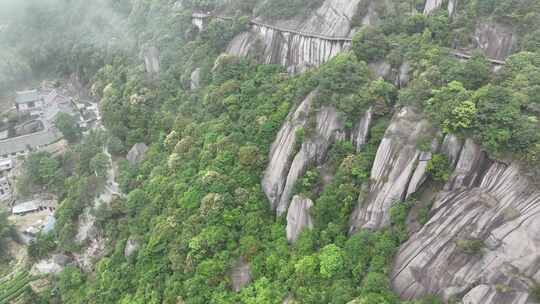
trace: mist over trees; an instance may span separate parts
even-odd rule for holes
[[[18,87],[24,82],[43,75],[60,76],[76,73],[84,83],[104,64],[111,61],[114,55],[131,52],[134,40],[127,29],[126,14],[130,12],[130,2],[125,0],[112,2],[103,0],[91,1],[37,0],[22,1],[3,0],[0,3],[0,94],[5,94]]]

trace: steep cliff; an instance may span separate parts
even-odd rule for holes
[[[421,140],[433,136],[430,123],[412,108],[405,107],[396,114],[386,132],[377,152],[370,176],[371,183],[368,196],[361,196],[358,205],[351,218],[351,230],[356,231],[361,228],[376,229],[386,226],[389,222],[390,217],[389,212],[392,205],[397,202],[405,200],[408,196],[415,192],[424,179],[426,172],[426,164],[431,157],[431,153],[419,151],[418,145]]]
[[[464,296],[464,303],[530,303],[532,300],[528,294],[528,290],[540,277],[538,266],[540,243],[537,233],[540,222],[540,192],[531,185],[516,163],[504,163],[488,159],[482,150],[468,139],[463,148],[454,173],[446,186],[446,191],[441,192],[436,199],[431,212],[431,218],[425,226],[402,246],[396,258],[392,278],[394,289],[404,298],[410,299],[427,294],[437,294],[447,298]]]
[[[331,144],[337,140],[345,138],[343,120],[334,107],[323,107],[313,111],[311,107],[316,93],[311,93],[282,127],[272,146],[269,158],[270,162],[264,175],[262,182],[263,189],[278,215],[282,215],[287,212],[290,200],[296,183],[311,165],[321,165],[324,161]],[[298,144],[297,133],[300,129],[307,134],[298,151],[294,151]],[[315,123],[313,130],[306,130],[310,114]]]
[[[511,27],[502,25],[495,22],[481,22],[477,24],[473,37],[473,47],[483,50],[487,57],[497,59],[504,59],[514,52],[517,45],[517,35]]]
[[[256,18],[251,26],[250,31],[242,33],[233,39],[227,49],[227,53],[239,56],[246,56],[251,55],[258,58],[262,63],[269,63],[280,64],[288,68],[291,73],[301,72],[311,67],[318,66],[330,59],[340,52],[350,47],[350,38],[352,33],[351,20],[361,0],[346,1],[336,0],[326,0],[320,8],[307,17],[288,20],[265,20],[261,18]]]

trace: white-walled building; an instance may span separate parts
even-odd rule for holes
[[[38,90],[34,89],[35,90],[31,90],[16,92],[16,97],[15,101],[17,110],[20,112],[24,112],[35,111],[39,109],[42,109],[44,105],[44,101]]]
[[[10,158],[4,158],[0,159],[0,173],[7,171],[9,171],[14,168],[14,160]]]

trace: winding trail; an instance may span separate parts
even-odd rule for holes
[[[336,42],[351,43],[353,39],[349,37],[331,36],[314,33],[299,31],[292,29],[285,28],[261,22],[254,19],[250,19],[249,24],[251,25],[263,27],[284,33],[292,34],[301,36],[307,38],[316,38],[329,41]],[[234,19],[234,18],[226,16],[217,15],[209,13],[193,13],[192,18],[195,22],[202,26],[207,20],[213,18],[221,20],[230,21]],[[458,58],[467,60],[472,58],[472,54],[458,50],[454,49],[449,51],[452,55]],[[501,66],[505,64],[505,61],[492,58],[487,58],[488,62],[492,64],[497,66]]]

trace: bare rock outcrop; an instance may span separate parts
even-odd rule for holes
[[[159,74],[160,70],[160,57],[159,50],[154,46],[150,46],[146,48],[145,48],[143,57],[144,57],[146,72],[152,75],[156,75]]]
[[[307,97],[293,114],[289,116],[279,132],[271,147],[269,158],[269,163],[262,180],[262,187],[272,206],[278,215],[286,213],[297,181],[311,165],[317,166],[323,163],[329,148],[336,140],[345,138],[343,120],[334,107],[323,107],[315,111],[311,109],[313,99],[316,91]],[[315,127],[311,130],[306,130],[307,123],[310,115],[315,115]],[[300,129],[304,129],[305,136],[304,141],[299,145],[297,133]]]
[[[290,73],[302,72],[311,67],[318,66],[334,57],[339,53],[350,48],[350,42],[342,39],[329,39],[325,37],[352,37],[351,20],[361,0],[326,0],[321,7],[306,17],[300,17],[287,20],[266,20],[259,18],[255,19],[256,24],[252,24],[249,31],[240,34],[231,41],[227,49],[227,53],[237,56],[253,56],[263,63],[270,64],[279,64],[287,67]]]
[[[361,228],[376,229],[386,226],[390,219],[390,209],[394,203],[402,201],[416,190],[424,179],[426,172],[425,162],[429,161],[430,154],[421,152],[417,146],[419,141],[432,133],[431,124],[413,109],[409,107],[404,107],[393,118],[378,149],[371,173],[371,183],[369,191],[365,199],[360,199],[358,205],[351,218],[351,233]]]
[[[240,257],[236,262],[232,269],[231,276],[233,290],[236,292],[240,292],[242,288],[249,284],[251,281],[251,268],[249,263],[245,261],[244,257]]]
[[[334,107],[324,107],[318,110],[316,114],[316,129],[308,132],[312,134],[307,134],[305,139],[301,146],[299,151],[295,156],[289,170],[285,184],[276,209],[277,214],[281,215],[287,212],[290,200],[296,183],[304,174],[311,165],[317,166],[321,164],[325,161],[327,153],[331,145],[337,140],[345,138],[344,128],[345,129],[343,120]]]
[[[130,150],[127,155],[127,159],[131,165],[135,165],[138,164],[143,161],[146,153],[148,149],[148,146],[144,143],[136,143]]]
[[[351,20],[354,15],[359,3],[363,0],[325,0],[323,4],[306,18],[301,16],[288,20],[280,20],[276,21],[270,20],[260,20],[266,23],[271,23],[279,27],[294,29],[301,32],[316,33],[327,36],[345,37],[351,34]]]
[[[135,253],[140,247],[140,246],[139,242],[135,239],[130,237],[127,241],[124,250],[124,255],[125,257],[129,257]]]
[[[292,243],[296,241],[300,234],[304,229],[313,229],[313,224],[312,219],[310,214],[310,210],[314,203],[308,198],[304,197],[300,195],[293,196],[287,215],[287,221],[286,232],[288,241]]]
[[[466,140],[454,173],[443,191],[437,197],[431,212],[431,219],[401,247],[395,261],[392,276],[392,284],[395,291],[405,299],[417,298],[427,294],[437,294],[447,299],[452,296],[463,297],[463,303],[471,304],[490,303],[532,303],[528,291],[535,281],[540,281],[540,269],[537,264],[540,259],[540,239],[537,232],[540,227],[540,191],[534,188],[515,163],[506,164],[488,159],[483,151],[470,140]]]
[[[200,87],[201,77],[201,70],[202,69],[198,68],[191,73],[190,78],[190,88],[191,90],[195,90],[199,88]]]
[[[423,10],[424,15],[429,15],[441,7],[444,1],[442,0],[427,0],[424,7],[424,12]]]
[[[282,195],[290,165],[295,153],[296,139],[298,130],[304,127],[307,122],[307,118],[315,95],[315,93],[310,93],[294,112],[290,113],[277,135],[276,139],[271,146],[269,157],[269,163],[262,179],[262,187],[273,208],[276,208]]]
[[[444,138],[442,143],[440,152],[448,157],[449,163],[452,168],[454,168],[459,158],[461,150],[463,146],[463,141],[456,136],[451,134],[447,134]]]
[[[487,57],[502,60],[509,56],[515,50],[518,38],[516,33],[510,28],[494,22],[480,22],[477,26],[473,35],[474,47],[482,49]]]
[[[354,129],[351,137],[353,144],[355,147],[357,152],[361,151],[362,147],[367,143],[368,139],[369,132],[373,119],[374,114],[373,111],[373,107],[369,107],[364,114]]]

